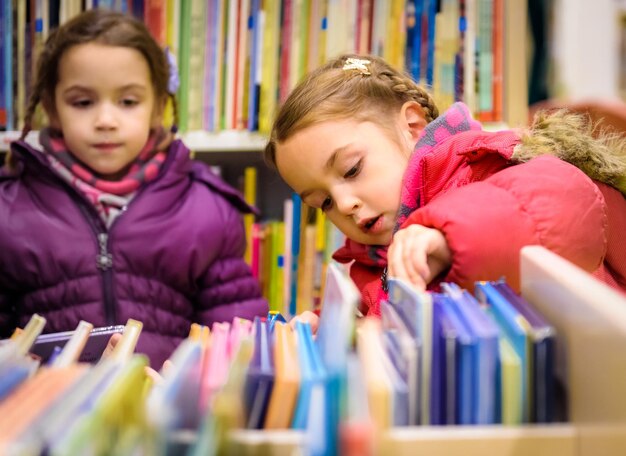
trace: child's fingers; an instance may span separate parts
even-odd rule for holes
[[[167,374],[174,366],[172,362],[168,359],[169,360],[165,360],[162,367],[162,371],[164,375],[168,375]]]
[[[419,230],[409,229],[398,231],[388,251],[388,270],[389,276],[404,280],[412,284],[420,290],[425,290],[429,273],[427,262],[427,255],[425,246],[419,234]]]
[[[151,379],[154,385],[158,385],[162,383],[163,379],[163,378],[157,371],[150,367],[146,366],[145,368],[145,372],[147,376]]]
[[[105,358],[111,355],[120,339],[121,339],[122,335],[118,333],[114,333],[109,339],[109,340],[101,356],[101,358]]]
[[[407,272],[409,282],[421,291],[425,290],[428,282],[428,278],[430,274],[427,262],[427,255],[425,251],[425,247],[419,239],[407,239],[403,255],[403,260],[405,268]]]
[[[319,323],[319,319],[318,315],[313,312],[309,311],[305,311],[300,314],[293,317],[289,322],[289,326],[293,329],[295,329],[295,325],[298,320],[304,323],[309,323],[313,334],[317,334],[316,333]]]

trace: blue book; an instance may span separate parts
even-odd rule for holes
[[[298,321],[295,328],[297,340],[297,346],[298,358],[300,369],[300,388],[293,419],[292,428],[297,429],[306,429],[307,427],[313,389],[317,388],[321,390],[321,397],[325,398],[325,385],[327,377],[318,348],[314,342],[310,324]]]
[[[531,389],[533,393],[531,400],[531,421],[539,423],[548,423],[554,421],[555,405],[555,360],[556,332],[553,326],[548,323],[543,316],[522,297],[513,291],[507,283],[501,281],[492,283],[496,290],[500,293],[523,315],[530,326],[529,335],[531,346],[532,365],[531,380]]]
[[[9,1],[3,1],[0,7],[3,9],[3,16],[4,26],[0,42],[3,49],[2,56],[2,60],[1,64],[3,76],[2,81],[3,87],[1,90],[3,99],[0,103],[0,109],[5,109],[6,115],[5,130],[9,131],[15,129],[13,114],[13,44],[13,2]]]
[[[250,38],[249,54],[250,62],[248,115],[248,123],[247,127],[249,131],[257,131],[259,124],[259,106],[261,78],[261,72],[258,63],[261,57],[262,35],[262,31],[260,21],[261,17],[260,4],[260,0],[251,0],[248,27]]]
[[[298,265],[298,260],[300,252],[300,236],[302,209],[302,201],[299,195],[295,191],[292,195],[293,210],[292,229],[292,233],[284,233],[291,236],[291,258],[292,256],[291,280],[291,284],[285,284],[285,286],[290,286],[291,290],[290,294],[289,315],[293,316],[297,314],[297,279],[298,275],[297,271]]]
[[[328,378],[326,401],[326,414],[329,432],[328,437],[328,456],[335,454],[338,448],[338,431],[340,423],[344,417],[342,403],[344,399],[347,379],[347,359],[351,348],[356,312],[360,303],[361,296],[358,290],[343,268],[336,263],[330,262],[327,267],[325,286],[316,341]],[[294,226],[296,226],[296,203],[300,204],[299,196],[294,202]],[[293,264],[297,264],[296,256]]]
[[[432,354],[432,345],[433,311],[432,296],[427,293],[420,293],[408,283],[398,279],[389,279],[389,301],[394,307],[406,325],[412,337],[416,339],[421,346],[420,361],[420,408],[419,413],[421,425],[431,425],[430,416]]]
[[[461,347],[464,342],[459,335],[459,332],[453,323],[448,311],[446,311],[444,302],[449,298],[446,297],[443,301],[439,301],[438,322],[439,326],[438,335],[442,349],[442,353],[444,360],[441,367],[443,382],[445,382],[441,406],[444,411],[442,415],[443,424],[451,425],[456,423],[457,411],[458,383],[457,379],[458,361],[462,353]]]
[[[466,290],[461,289],[458,285],[450,283],[443,283],[442,287],[447,295],[451,298],[454,309],[459,317],[463,321],[471,335],[476,339],[476,348],[473,353],[472,383],[474,399],[471,420],[471,424],[495,424],[497,418],[496,399],[498,371],[497,366],[499,349],[498,344],[499,330],[495,322],[481,308],[477,300]]]
[[[425,72],[425,84],[429,87],[433,86],[434,73],[435,35],[435,20],[437,12],[437,6],[439,2],[436,0],[425,0],[424,13],[426,20],[426,26],[427,24],[425,48],[426,48],[425,63],[423,71]]]
[[[433,294],[433,304],[432,345],[431,389],[430,410],[431,425],[438,425],[445,424],[444,418],[445,414],[444,398],[445,390],[445,348],[442,343],[441,336],[441,328],[440,321],[442,312],[440,298]]]
[[[272,336],[268,325],[257,316],[254,321],[254,329],[255,341],[253,354],[247,371],[244,389],[244,401],[246,413],[246,427],[250,429],[262,429],[273,387],[274,381],[274,372]]]
[[[409,426],[409,388],[405,374],[406,374],[407,367],[402,357],[400,341],[397,334],[391,331],[385,331],[382,335],[382,342],[386,357],[385,361],[387,368],[387,372],[392,385],[393,402],[393,426]]]
[[[474,373],[476,353],[478,349],[477,340],[461,317],[459,310],[450,297],[446,295],[440,295],[436,300],[441,303],[441,320],[445,322],[447,338],[446,345],[446,384],[454,384],[453,391],[447,389],[446,406],[446,422],[451,421],[455,424],[472,424],[476,398],[474,392],[477,388],[476,384],[476,377]]]
[[[420,417],[419,413],[420,409],[420,358],[421,342],[412,336],[407,327],[393,305],[386,301],[381,302],[381,311],[383,334],[388,350],[390,358],[407,385],[408,391],[408,424],[412,426],[416,425],[420,423]]]
[[[475,284],[475,295],[479,301],[489,306],[490,312],[520,359],[521,367],[521,396],[520,400],[522,405],[521,410],[522,411],[521,422],[529,422],[530,418],[530,392],[529,388],[530,364],[530,360],[527,331],[528,323],[516,308],[489,282],[479,282]]]

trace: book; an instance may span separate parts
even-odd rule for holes
[[[274,356],[275,370],[274,383],[264,423],[264,429],[285,429],[290,427],[293,417],[300,385],[300,370],[297,356],[295,336],[291,327],[282,322],[276,322],[274,329],[275,342],[274,347]]]
[[[431,391],[432,348],[433,308],[432,295],[425,293],[420,293],[408,283],[398,279],[388,279],[389,289],[389,300],[408,327],[412,337],[418,339],[421,346],[420,359],[420,371],[421,375],[420,384],[420,424],[426,425],[430,424]]]
[[[470,424],[492,424],[496,422],[497,413],[496,406],[496,394],[498,347],[498,340],[499,332],[495,322],[481,309],[477,300],[466,290],[461,289],[457,284],[443,283],[442,287],[444,291],[451,299],[452,306],[459,317],[463,322],[475,341],[472,359],[471,377],[458,380],[463,383],[470,383],[472,387],[472,402]]]
[[[538,423],[549,423],[555,419],[555,368],[556,332],[554,328],[530,303],[513,291],[505,281],[495,282],[494,287],[521,313],[529,324],[528,333],[531,345],[532,358],[531,365],[531,384],[529,388],[532,393],[531,412],[531,421]]]
[[[291,427],[295,429],[307,429],[314,389],[318,390],[318,400],[324,404],[326,400],[326,371],[321,359],[319,349],[315,344],[310,324],[297,321],[295,327],[297,342],[297,350],[301,376],[300,388]],[[325,432],[318,437],[322,438],[329,433]]]
[[[381,314],[383,329],[388,341],[393,333],[394,344],[398,353],[401,357],[403,365],[399,370],[404,379],[407,384],[408,390],[408,424],[413,426],[419,424],[420,420],[420,361],[419,363],[421,344],[420,339],[413,338],[408,328],[394,307],[387,301],[381,302]]]
[[[532,376],[532,360],[529,353],[529,345],[528,334],[529,324],[520,312],[489,282],[477,282],[475,286],[475,295],[480,302],[488,306],[489,312],[498,324],[504,337],[505,336],[519,358],[521,377],[519,381],[521,385],[520,391],[521,395],[519,399],[522,415],[516,418],[516,422],[529,422],[530,418],[531,399],[530,380]]]
[[[473,373],[476,347],[476,339],[460,316],[451,298],[446,295],[439,295],[436,301],[440,303],[440,320],[442,324],[442,336],[445,329],[446,347],[445,363],[446,377],[446,397],[445,410],[446,422],[452,424],[472,424],[472,418],[476,377]]]
[[[247,370],[243,394],[246,414],[246,428],[251,429],[262,429],[274,383],[274,354],[272,346],[272,339],[268,324],[257,317],[254,321],[254,348],[251,360]]]

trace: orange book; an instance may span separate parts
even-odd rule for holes
[[[164,1],[160,0],[145,0],[144,5],[144,22],[154,38],[162,46],[164,46],[166,42],[167,29],[166,16],[166,5]]]
[[[24,383],[0,404],[0,454],[6,454],[7,447],[17,438],[57,399],[67,391],[88,369],[88,364],[73,364],[63,368],[43,368],[35,376]]]
[[[272,392],[264,425],[264,429],[286,429],[290,427],[296,404],[300,383],[300,369],[297,357],[296,340],[294,332],[286,323],[276,322],[274,328],[275,339],[274,350],[275,378]]]
[[[493,8],[494,6],[493,16],[493,104],[492,120],[496,122],[502,121],[503,99],[503,44],[504,0],[493,0]]]

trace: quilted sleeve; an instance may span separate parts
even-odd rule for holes
[[[590,272],[598,268],[606,252],[606,206],[602,194],[592,180],[575,167],[550,156],[543,156],[505,169],[480,182],[475,182],[445,193],[411,214],[403,226],[414,223],[439,229],[445,236],[452,253],[452,264],[442,281],[453,281],[472,291],[476,280],[494,280],[504,277],[515,289],[519,290],[519,252],[522,246],[534,244],[541,245],[564,257]]]
[[[213,322],[231,321],[235,316],[252,320],[256,316],[266,316],[268,311],[267,301],[262,297],[259,284],[243,257],[245,249],[245,234],[241,215],[233,206],[228,205],[225,214],[223,237],[220,253],[215,261],[211,264],[202,280],[195,320],[202,324],[211,326]]]

